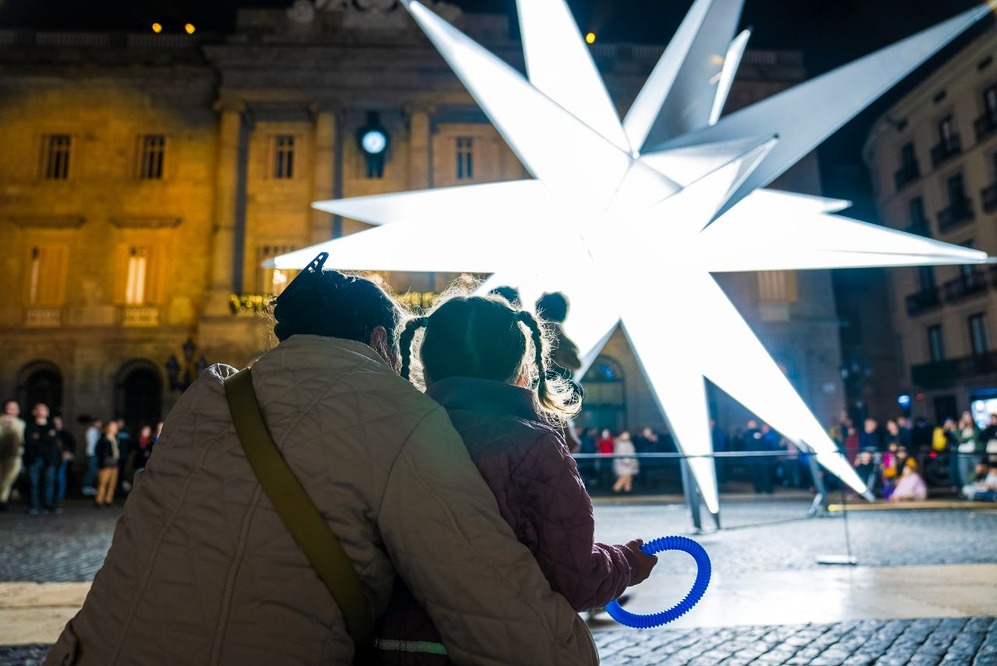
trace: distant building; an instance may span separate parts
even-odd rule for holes
[[[261,269],[262,260],[367,226],[310,209],[315,200],[523,178],[526,172],[450,70],[403,10],[382,10],[379,3],[319,9],[298,2],[291,10],[242,10],[232,35],[68,33],[0,30],[0,279],[7,286],[0,307],[0,392],[28,404],[43,399],[69,417],[122,415],[133,426],[161,418],[205,362],[247,363],[271,344],[260,306],[293,278],[293,273]],[[828,271],[722,275],[718,279],[819,418],[825,420],[841,409],[838,328]],[[664,424],[621,332],[616,333],[587,377],[588,409],[582,423],[617,428]],[[768,96],[805,78],[799,53],[748,52],[729,104],[738,107]],[[628,108],[661,53],[662,46],[594,45],[593,52],[621,109]],[[521,46],[510,39],[506,17],[469,14],[438,3],[447,17],[513,65],[522,68]],[[416,304],[427,302],[457,275],[381,273],[381,277]],[[812,154],[776,183],[798,192],[819,193],[817,162]],[[734,427],[748,416],[723,396],[711,394],[718,423]],[[661,341],[668,345],[670,326],[697,326],[696,312],[661,312]]]
[[[875,123],[865,144],[864,158],[873,177],[880,220],[888,226],[997,255],[997,33],[991,28],[958,52],[947,63],[896,103]],[[955,415],[975,404],[977,420],[988,420],[987,412],[997,410],[997,357],[992,340],[997,322],[997,267],[969,265],[896,269],[891,271],[894,301],[893,324],[904,363],[906,390],[913,398],[912,413],[934,420]]]

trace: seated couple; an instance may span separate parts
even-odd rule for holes
[[[274,304],[276,346],[253,363],[251,380],[267,431],[353,565],[372,616],[379,617],[372,654],[356,660],[343,613],[263,491],[236,435],[223,381],[237,370],[214,364],[190,387],[170,413],[155,452],[130,495],[106,559],[79,613],[68,623],[48,659],[47,664],[281,664],[415,663],[598,664],[593,638],[577,612],[603,605],[648,576],[657,559],[641,553],[637,539],[625,545],[595,544],[592,506],[557,425],[577,408],[566,385],[548,372],[549,348],[544,323],[497,297],[456,297],[442,302],[429,316],[408,320],[392,298],[369,280],[324,269],[324,252],[288,286]],[[417,364],[429,389],[424,395],[407,380]]]

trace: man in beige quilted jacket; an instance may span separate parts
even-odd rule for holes
[[[275,335],[282,342],[252,365],[253,384],[267,425],[279,449],[353,562],[374,615],[385,609],[396,574],[402,577],[433,618],[451,660],[459,664],[595,664],[599,660],[588,629],[563,597],[552,592],[530,551],[516,540],[443,409],[394,373],[393,332],[400,316],[392,300],[372,282],[321,269],[326,257],[321,255],[277,299]],[[68,623],[45,664],[244,665],[350,664],[354,649],[338,607],[262,491],[234,433],[222,381],[236,369],[216,364],[203,373],[175,406],[145,471],[137,477],[106,559],[80,612]]]

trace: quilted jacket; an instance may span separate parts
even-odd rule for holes
[[[627,547],[594,543],[594,519],[591,501],[561,433],[541,422],[534,408],[530,391],[505,383],[474,378],[454,378],[433,383],[427,393],[446,408],[480,472],[497,499],[500,511],[521,542],[527,545],[539,563],[553,589],[564,595],[577,611],[603,606],[620,595],[631,584],[636,568],[635,556]]]
[[[562,596],[552,593],[530,551],[516,540],[441,407],[394,374],[367,345],[333,338],[293,336],[259,359],[253,366],[253,382],[267,425],[283,455],[352,559],[374,614],[384,609],[397,571],[426,606],[456,664],[594,664],[599,660],[588,629]],[[67,625],[46,664],[159,664],[350,664],[353,649],[338,608],[264,494],[242,452],[229,415],[222,380],[236,370],[217,364],[203,373],[172,410],[150,462],[138,478],[114,534],[112,546],[80,612]]]

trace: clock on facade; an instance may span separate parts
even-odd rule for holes
[[[387,136],[383,130],[375,128],[365,130],[361,137],[361,147],[366,153],[374,155],[382,153],[387,146]]]

